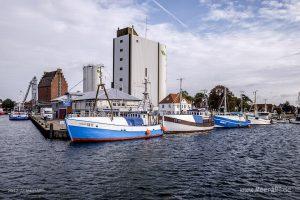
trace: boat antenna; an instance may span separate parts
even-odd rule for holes
[[[148,84],[150,84],[150,80],[149,82],[148,77],[147,68],[145,68],[145,72],[144,83],[143,82],[144,86],[143,98],[142,103],[142,108],[145,112],[148,108],[148,107],[150,108],[150,112],[152,111],[152,107],[153,107],[151,102],[150,99],[149,93],[148,90]]]
[[[176,80],[179,80],[180,84],[179,96],[180,106],[180,110],[179,114],[181,114],[181,110],[183,110],[181,108],[182,104],[181,106],[182,96],[182,84],[183,78],[182,77]]]

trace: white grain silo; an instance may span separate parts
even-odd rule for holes
[[[113,78],[112,87],[141,99],[143,98],[145,75],[147,76],[150,83],[150,88],[149,90],[151,103],[156,107],[161,100],[166,97],[166,73],[167,61],[166,46],[158,42],[147,39],[139,36],[133,27],[127,27],[123,29],[118,29],[117,33],[117,37],[113,39]]]
[[[97,86],[100,82],[99,75],[100,70],[100,66],[98,65],[87,65],[83,67],[83,92],[95,91],[97,90]]]

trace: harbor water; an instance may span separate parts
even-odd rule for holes
[[[67,141],[51,140],[45,139],[30,121],[9,121],[7,116],[0,116],[0,198],[16,199],[29,198],[60,199],[60,198],[75,199],[189,199],[197,198],[227,199],[247,199],[251,198],[272,199],[299,199],[300,163],[300,126],[291,124],[275,124],[268,126],[259,126],[250,128],[213,130],[207,133],[201,133],[170,135],[154,139],[105,143],[97,143],[75,144]]]

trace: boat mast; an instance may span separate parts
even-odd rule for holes
[[[224,87],[224,112],[226,115],[227,111],[227,89],[228,88]]]
[[[180,79],[176,79],[180,81],[180,90],[179,94],[180,108],[179,114],[181,114],[182,110],[181,108],[182,104],[181,101],[182,103],[182,84],[183,78],[178,78]]]
[[[243,107],[243,97],[244,91],[240,91],[241,95],[241,112],[243,113],[244,112]]]
[[[105,85],[103,81],[103,79],[102,68],[105,66],[100,65],[99,68],[99,74],[100,84],[98,84],[97,89],[93,110],[95,112],[96,105],[98,100],[98,96],[100,88],[104,90],[105,95],[110,107],[111,120],[113,120],[113,110],[111,102],[108,95],[107,91],[105,87]]]
[[[268,99],[264,99],[265,103],[264,108],[265,112],[267,112],[267,102],[266,104],[267,100]]]
[[[254,114],[257,115],[257,105],[256,101],[257,95],[257,91],[258,90],[254,91]]]

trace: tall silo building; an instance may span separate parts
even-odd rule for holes
[[[117,30],[117,37],[113,39],[113,78],[112,87],[141,99],[143,98],[145,76],[147,76],[150,83],[149,92],[150,90],[150,100],[154,106],[158,106],[158,104],[166,95],[166,68],[167,64],[166,47],[165,45],[139,36],[133,27],[122,28]]]
[[[87,65],[83,67],[83,92],[96,91],[97,89],[97,87],[100,82],[99,76],[100,70],[100,66],[98,65]]]

